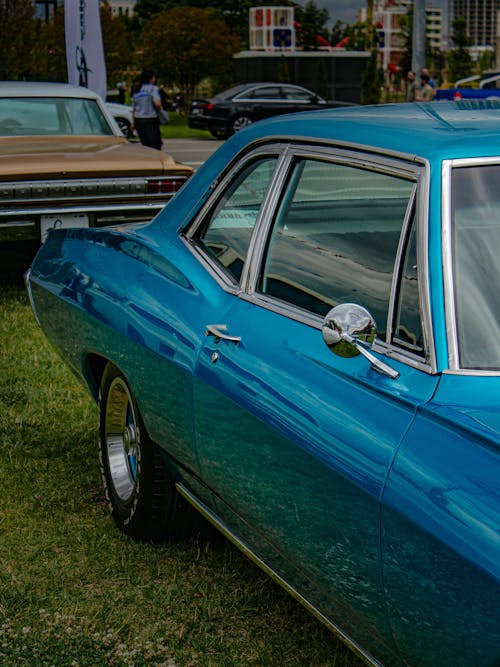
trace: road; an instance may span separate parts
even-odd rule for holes
[[[188,165],[195,169],[199,168],[216,149],[225,142],[214,139],[172,139],[164,139],[163,145],[163,149],[174,157],[178,161]]]

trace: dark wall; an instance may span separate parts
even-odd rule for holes
[[[361,103],[361,78],[370,55],[366,52],[346,52],[336,53],[314,52],[272,53],[253,51],[247,51],[235,55],[233,61],[234,83],[244,83],[274,81],[287,81],[312,89],[321,94],[321,87],[327,86],[327,99]]]

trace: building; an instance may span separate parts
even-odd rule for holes
[[[52,17],[55,7],[64,5],[64,0],[32,0],[35,8],[35,16],[48,21]],[[109,4],[112,15],[115,16],[122,14],[126,16],[132,16],[136,2],[136,0],[99,0],[100,4]]]
[[[136,0],[105,0],[109,6],[111,11],[112,16],[124,15],[125,16],[131,17],[134,11]],[[102,4],[103,0],[101,0]]]
[[[411,0],[375,0],[373,10],[373,19],[377,29],[377,40],[380,57],[380,63],[384,70],[399,66],[405,47],[401,24],[401,18],[407,14],[412,4]],[[442,8],[427,6],[426,11],[426,38],[433,48],[442,50],[447,49]],[[361,20],[366,20],[366,10],[362,10]]]
[[[500,4],[499,0],[452,0],[451,7],[452,20],[461,17],[465,18],[467,23],[467,32],[470,42],[473,47],[494,47],[496,43],[497,14],[500,9]]]
[[[53,15],[56,7],[63,4],[63,0],[33,0],[35,16],[46,21],[49,21]]]

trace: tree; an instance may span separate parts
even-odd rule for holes
[[[361,100],[363,104],[378,104],[380,101],[380,76],[378,62],[378,54],[376,49],[372,49],[370,58],[367,62],[365,69],[362,76],[361,87]]]
[[[33,44],[36,33],[37,22],[33,17],[33,5],[31,0],[0,0],[0,24],[2,28],[0,32],[0,79],[7,80],[12,80],[29,77],[30,57],[28,45]]]
[[[348,26],[339,19],[338,19],[332,27],[330,31],[330,43],[334,46],[340,42],[343,38],[347,36],[348,32]]]
[[[486,49],[482,52],[479,58],[478,65],[479,71],[482,73],[488,70],[494,66],[495,58],[495,54],[493,50]]]
[[[49,22],[35,20],[36,30],[30,43],[29,58],[23,58],[27,69],[25,78],[32,80],[66,82],[67,76],[64,23],[64,16],[63,7],[58,7]]]
[[[219,85],[226,85],[231,78],[231,56],[239,50],[239,40],[230,30],[224,21],[217,17],[214,12],[193,7],[179,7],[157,15],[146,24],[142,33],[143,59],[144,66],[155,71],[162,81],[179,88],[186,105],[192,99],[196,87],[204,78],[213,77]]]
[[[232,32],[237,33],[242,43],[247,43],[249,27],[248,25],[249,9],[257,4],[252,0],[137,0],[134,10],[134,14],[138,16],[140,21],[143,25],[157,14],[164,11],[182,7],[187,7],[211,10],[228,25]]]
[[[467,33],[467,23],[465,18],[459,17],[454,20],[452,24],[452,34],[451,38],[456,47],[449,52],[448,59],[448,77],[450,81],[453,81],[470,76],[473,70],[473,62],[468,47],[470,42]]]
[[[305,7],[298,4],[293,3],[295,19],[300,27],[297,33],[297,44],[307,51],[318,50],[318,46],[317,37],[320,36],[327,40],[329,39],[329,32],[326,26],[329,16],[328,10],[318,8],[314,0],[308,0]]]
[[[127,23],[125,18],[119,15],[114,17],[111,13],[109,5],[104,5],[100,11],[101,26],[107,74],[108,87],[116,86],[114,85],[123,78],[123,72],[131,65],[134,56],[133,39],[131,32],[127,29]]]
[[[348,41],[346,47],[349,50],[362,51],[366,50],[368,46],[367,39],[367,26],[366,22],[358,22],[347,27],[347,31]]]
[[[171,8],[173,3],[169,0],[137,0],[137,1],[134,7],[134,13],[143,23],[149,21],[154,15]]]
[[[412,40],[413,12],[411,7],[406,14],[400,17],[400,31],[399,36],[403,49],[403,53],[399,64],[403,72],[408,73],[412,68],[412,59],[413,55],[412,48]]]

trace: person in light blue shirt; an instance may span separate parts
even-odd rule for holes
[[[155,76],[152,71],[146,70],[141,73],[140,81],[141,85],[133,94],[133,112],[134,124],[132,129],[136,130],[142,144],[156,149],[161,151],[162,141],[160,130],[160,125],[156,109],[161,108],[161,99],[159,90],[155,83]]]

